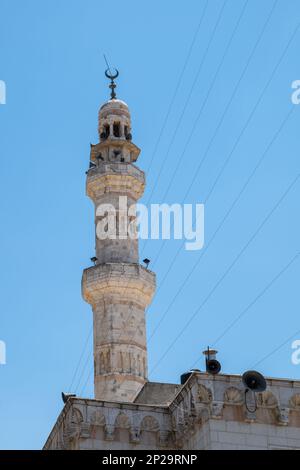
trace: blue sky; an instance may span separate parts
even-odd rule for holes
[[[298,42],[300,31],[295,31],[300,19],[299,1],[293,0],[250,0],[208,0],[190,0],[184,4],[176,0],[142,2],[117,0],[111,4],[94,0],[36,1],[0,0],[1,21],[0,36],[1,60],[0,77],[7,85],[7,104],[0,106],[1,196],[1,295],[0,339],[7,344],[7,364],[0,366],[0,448],[41,448],[63,405],[60,396],[61,390],[68,390],[83,350],[83,355],[73,382],[73,389],[89,398],[93,393],[91,366],[91,309],[81,298],[80,285],[82,270],[89,265],[94,248],[93,206],[85,195],[85,171],[88,165],[90,142],[97,143],[97,114],[99,106],[109,97],[102,54],[106,53],[111,64],[121,70],[116,93],[130,105],[133,124],[133,140],[142,150],[138,165],[147,172],[147,186],[143,203],[205,202],[205,249],[199,252],[180,250],[181,241],[149,241],[139,255],[152,259],[159,291],[147,313],[148,348],[150,380],[178,382],[180,374],[193,365],[203,370],[202,350],[213,343],[241,313],[246,312],[217,344],[223,372],[241,373],[250,368],[290,337],[299,338],[299,258],[293,259],[299,250],[299,181],[294,181],[299,172],[299,108],[291,103],[291,82],[300,78]],[[256,367],[265,375],[300,378],[300,366],[291,364],[291,340]]]

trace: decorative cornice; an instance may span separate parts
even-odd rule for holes
[[[127,195],[136,201],[136,200],[140,199],[143,194],[145,186],[145,181],[143,172],[138,172],[137,169],[129,164],[103,164],[89,172],[86,183],[86,193],[95,203],[102,195],[113,193],[120,195]]]
[[[151,271],[146,269],[138,264],[114,263],[101,264],[88,268],[83,271],[82,284],[82,294],[84,299],[93,306],[103,299],[105,295],[122,294],[124,298],[132,298],[138,300],[144,308],[150,303],[155,290],[155,274]]]

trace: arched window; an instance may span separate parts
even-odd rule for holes
[[[113,125],[113,135],[116,137],[120,137],[120,124],[119,122],[115,122]]]
[[[102,140],[103,139],[107,139],[109,136],[110,131],[108,123],[107,125],[106,123],[103,127],[103,131],[100,136]]]

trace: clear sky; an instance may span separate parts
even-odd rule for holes
[[[0,77],[7,85],[7,104],[0,107],[1,196],[1,302],[0,337],[7,345],[7,365],[0,365],[0,448],[41,448],[63,405],[60,394],[71,386],[77,394],[91,397],[93,393],[91,370],[91,307],[81,299],[80,281],[83,269],[89,266],[94,252],[94,221],[92,204],[85,195],[85,172],[88,166],[90,142],[97,143],[97,114],[99,106],[109,97],[102,53],[106,53],[111,64],[120,70],[117,94],[130,105],[133,125],[133,140],[142,150],[138,165],[147,172],[147,188],[142,202],[162,203],[205,202],[205,248],[200,252],[181,249],[181,241],[148,241],[140,253],[141,259],[148,256],[157,275],[158,292],[147,314],[148,349],[150,380],[178,382],[181,373],[193,366],[203,370],[202,350],[226,332],[216,344],[224,373],[243,373],[291,337],[283,347],[255,367],[267,376],[300,378],[300,367],[291,363],[291,340],[300,339],[299,308],[299,258],[293,259],[299,250],[299,180],[299,134],[300,108],[291,103],[291,82],[300,78],[299,39],[300,6],[298,0],[212,0],[160,1],[39,0],[0,0]],[[242,313],[240,319],[227,331],[228,326]]]

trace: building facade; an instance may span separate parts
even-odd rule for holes
[[[138,240],[135,230],[135,205],[142,195],[145,187],[145,175],[136,165],[140,150],[132,141],[130,113],[127,104],[116,98],[113,77],[111,77],[111,99],[99,109],[99,143],[91,146],[90,167],[87,173],[86,192],[95,204],[95,255],[92,259],[94,265],[84,270],[82,280],[82,295],[93,309],[94,379],[94,399],[69,397],[45,444],[44,449],[264,449],[300,449],[300,382],[282,379],[267,379],[267,388],[264,392],[250,394],[247,402],[244,384],[240,376],[193,371],[179,384],[149,382],[147,378],[147,353],[145,319],[145,310],[150,303],[155,291],[155,274],[139,264]]]

